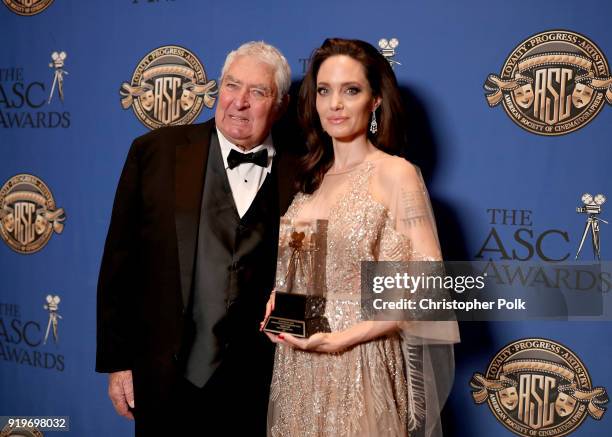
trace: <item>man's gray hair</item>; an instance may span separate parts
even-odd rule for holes
[[[273,46],[262,41],[251,41],[241,45],[239,48],[229,53],[227,56],[221,72],[221,82],[227,70],[237,56],[249,56],[269,65],[274,68],[274,78],[278,93],[277,100],[279,104],[284,96],[288,94],[291,83],[291,71],[286,59],[278,49]]]

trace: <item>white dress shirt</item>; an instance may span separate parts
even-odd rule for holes
[[[271,135],[266,138],[263,143],[245,152],[233,144],[217,129],[217,133],[219,141],[225,169],[229,182],[235,204],[239,215],[242,218],[249,208],[265,180],[267,175],[271,172],[273,159],[275,152]],[[243,163],[230,170],[228,165],[227,160],[230,151],[233,149],[240,153],[254,153],[264,148],[268,150],[268,162],[265,168],[252,163]]]

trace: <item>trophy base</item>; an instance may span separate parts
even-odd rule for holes
[[[323,315],[325,304],[325,299],[321,297],[309,296],[281,292],[277,292],[276,296],[275,309],[264,326],[264,331],[277,334],[287,333],[298,337],[305,338],[317,332],[330,332],[329,324],[327,320]]]
[[[306,338],[306,322],[304,321],[271,316],[267,321],[264,327],[264,331],[279,334],[288,333],[297,337]]]

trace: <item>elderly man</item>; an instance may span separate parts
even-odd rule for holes
[[[155,435],[165,431],[186,431],[191,435],[264,435],[273,350],[258,328],[274,279],[279,216],[284,212],[291,198],[291,159],[272,142],[271,129],[286,107],[291,79],[287,61],[277,49],[262,42],[249,42],[229,54],[222,71],[219,99],[214,119],[202,124],[161,128],[133,141],[118,185],[99,278],[98,291],[98,330],[96,371],[109,373],[109,395],[119,415],[136,419],[137,436]]]

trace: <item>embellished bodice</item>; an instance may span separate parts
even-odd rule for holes
[[[361,320],[359,305],[362,261],[410,259],[410,240],[394,230],[394,219],[387,207],[373,197],[369,190],[369,182],[375,167],[374,162],[366,162],[351,171],[326,176],[319,190],[324,190],[334,184],[334,194],[321,202],[317,192],[310,195],[299,192],[281,222],[281,235],[288,230],[283,227],[299,221],[327,220],[327,226],[325,268],[327,309],[326,313],[332,330],[341,330]]]
[[[336,194],[336,198],[329,206],[328,213],[317,217],[303,217],[301,213],[306,205],[317,193],[310,195],[299,192],[284,217],[292,220],[313,219],[328,220],[327,235],[327,258],[326,273],[328,288],[328,297],[338,294],[351,294],[358,293],[360,271],[361,261],[396,260],[406,260],[411,258],[410,242],[408,238],[394,230],[394,218],[387,207],[373,197],[369,190],[369,181],[375,165],[371,162],[367,162],[352,171],[342,174],[346,180],[341,182],[345,186]],[[327,180],[323,182],[334,183],[338,181]]]

